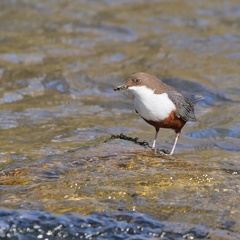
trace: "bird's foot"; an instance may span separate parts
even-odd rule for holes
[[[172,155],[172,153],[167,150],[163,149],[151,148],[153,152],[154,151],[155,154],[159,154],[163,156],[167,156],[171,157]]]
[[[154,153],[157,153],[157,148],[153,147],[151,148],[153,152],[154,150]]]
[[[172,156],[172,154],[167,150],[162,149],[157,151],[160,155],[167,156]]]

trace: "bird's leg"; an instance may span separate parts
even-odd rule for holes
[[[176,135],[174,144],[172,149],[169,155],[172,155],[176,146],[178,139],[180,135],[180,132],[176,132]]]
[[[156,144],[156,142],[159,130],[159,128],[155,128],[156,130],[156,131],[153,143],[152,148],[156,154],[157,151]]]

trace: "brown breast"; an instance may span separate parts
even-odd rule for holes
[[[175,113],[174,110],[168,117],[161,121],[157,122],[155,121],[147,120],[143,118],[146,122],[158,129],[161,128],[169,128],[175,130],[175,132],[180,132],[183,127],[186,123],[182,118],[178,118]]]

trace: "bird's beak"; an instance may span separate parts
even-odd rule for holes
[[[121,86],[119,86],[113,89],[114,91],[118,91],[127,89],[129,87],[125,84]]]

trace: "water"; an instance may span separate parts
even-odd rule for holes
[[[75,226],[80,219],[85,222],[92,218],[97,219],[101,227],[113,220],[110,230],[100,228],[106,238],[132,239],[132,234],[122,222],[114,217],[120,213],[132,219],[132,231],[142,238],[185,239],[238,239],[240,224],[239,218],[240,160],[239,104],[240,49],[239,24],[240,10],[238,1],[157,1],[54,1],[38,2],[27,0],[23,1],[0,1],[0,123],[1,132],[0,143],[0,203],[1,211],[0,237],[5,239],[8,233],[14,240],[29,236],[24,226],[20,233],[21,223],[16,219],[16,231],[10,219],[26,216],[29,230],[34,228],[33,219],[44,219],[51,215],[53,227],[59,226],[59,218]],[[113,134],[123,134],[152,144],[154,129],[145,123],[133,111],[132,94],[125,92],[114,92],[113,88],[124,83],[129,76],[138,71],[145,71],[160,77],[167,83],[185,92],[204,95],[205,99],[196,106],[197,123],[188,123],[184,128],[173,158],[167,158],[156,155],[148,149],[128,141],[117,139],[106,141]],[[159,149],[171,150],[174,139],[174,131],[161,129],[157,143]],[[139,226],[155,221],[148,232],[139,231]],[[76,227],[73,234],[71,227],[65,230],[71,236],[82,231]],[[45,239],[47,231],[43,226],[50,224],[41,220],[40,227],[45,229],[42,234]],[[96,229],[90,228],[86,231],[93,239]],[[39,236],[34,229],[31,237]],[[74,218],[69,217],[68,212],[75,213]],[[140,213],[143,222],[137,221]]]
[[[206,237],[210,236],[205,227],[203,226],[184,226],[184,224],[179,223],[174,225],[174,226],[168,223],[160,223],[155,220],[136,212],[135,213],[129,212],[125,213],[103,214],[94,213],[87,217],[81,216],[74,214],[67,214],[60,216],[56,216],[46,213],[45,214],[38,212],[15,212],[1,211],[0,215],[6,223],[0,227],[0,237],[5,237],[13,239],[84,239],[150,239],[158,238],[169,239],[203,239]],[[214,230],[210,231],[214,234]]]

